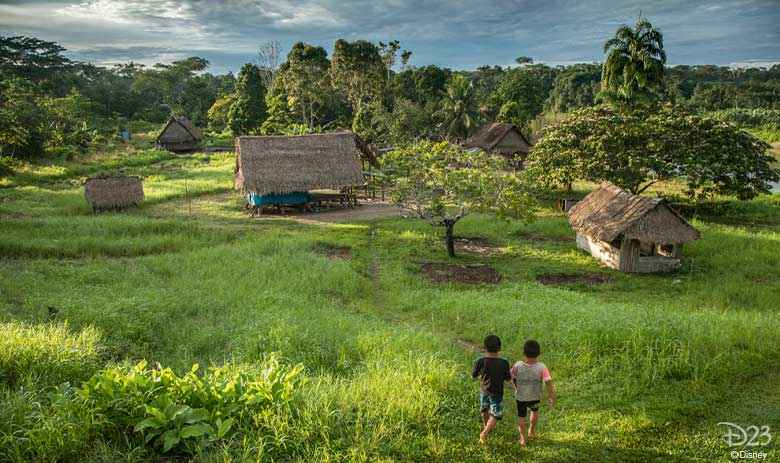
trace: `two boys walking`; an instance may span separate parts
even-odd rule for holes
[[[485,355],[476,361],[472,370],[472,378],[480,377],[480,407],[483,423],[483,427],[479,441],[484,445],[490,432],[503,416],[503,403],[504,381],[511,381],[514,387],[518,416],[519,443],[523,446],[527,445],[527,439],[535,436],[534,429],[537,422],[542,392],[542,382],[546,386],[548,403],[553,406],[555,402],[551,376],[545,364],[536,361],[541,352],[539,343],[534,340],[526,341],[523,348],[526,360],[516,362],[511,368],[507,360],[498,356],[501,349],[501,341],[498,336],[490,335],[485,338]],[[530,409],[530,423],[526,428],[526,417]]]

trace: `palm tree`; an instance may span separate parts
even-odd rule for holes
[[[666,56],[663,46],[663,36],[661,32],[653,27],[649,21],[640,17],[634,29],[624,24],[616,31],[615,36],[606,42],[603,49],[607,57],[602,69],[602,97],[612,104],[619,106],[639,106],[646,105],[653,101],[655,95],[654,88],[663,81],[664,67]]]
[[[448,138],[453,138],[457,139],[467,137],[476,126],[477,103],[473,83],[464,76],[456,75],[444,91],[440,109],[434,113],[434,116],[439,118],[443,121],[444,135]]]

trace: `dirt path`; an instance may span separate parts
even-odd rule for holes
[[[339,223],[371,220],[386,217],[397,216],[401,213],[398,208],[388,203],[368,201],[361,202],[359,206],[348,209],[335,209],[321,212],[295,213],[285,215],[267,214],[255,219],[250,219],[247,212],[243,206],[243,201],[237,193],[232,191],[220,193],[202,195],[192,199],[189,206],[185,198],[178,198],[151,205],[146,208],[148,214],[156,217],[187,216],[191,207],[192,216],[211,216],[237,218],[245,217],[250,224],[252,220],[293,220],[303,223]]]
[[[291,219],[306,223],[307,222],[318,223],[316,222],[333,223],[371,220],[384,217],[399,216],[400,210],[391,204],[378,202],[365,202],[354,208],[348,209],[336,209],[328,211],[289,215],[285,216],[264,216],[264,218],[274,218]]]

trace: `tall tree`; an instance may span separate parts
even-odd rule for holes
[[[49,42],[30,37],[18,36],[8,37],[0,35],[0,72],[39,83],[45,82],[48,90],[53,90],[60,96],[71,89],[64,85],[65,72],[71,69],[74,63],[63,55],[65,48],[54,42]]]
[[[246,63],[239,73],[236,85],[235,98],[228,115],[228,124],[232,132],[236,135],[256,134],[266,116],[265,96],[266,90],[261,70],[254,64]]]
[[[397,54],[400,48],[400,43],[398,40],[394,40],[386,43],[379,41],[379,45],[378,50],[381,57],[385,65],[387,74],[387,80],[391,79],[390,78],[391,69],[395,62]]]
[[[666,58],[661,31],[655,29],[647,19],[640,18],[634,28],[623,24],[616,32],[615,36],[606,42],[603,49],[607,56],[602,72],[602,97],[613,106],[626,108],[647,106],[657,99],[657,93],[663,81]]]
[[[275,79],[279,69],[281,52],[282,51],[280,41],[267,41],[260,44],[256,59],[258,67],[262,70],[266,86],[269,90],[273,87]]]
[[[302,122],[309,127],[314,127],[318,120],[331,92],[331,84],[328,72],[331,63],[327,58],[327,53],[324,48],[306,44],[302,42],[295,43],[287,57],[287,61],[281,65],[277,78],[283,79],[288,96],[288,105],[292,110],[301,114]]]
[[[502,122],[510,122],[521,127],[525,127],[539,114],[543,111],[544,103],[551,90],[557,71],[553,68],[543,65],[530,65],[511,69],[503,73],[500,79],[500,84],[491,98],[499,108],[497,119]]]
[[[464,139],[477,127],[477,102],[475,96],[473,83],[467,78],[460,75],[455,75],[444,91],[440,109],[433,114],[441,121],[443,125],[443,135],[448,138],[457,139]]]
[[[369,42],[362,40],[355,41],[351,43],[341,39],[336,41],[332,57],[330,72],[333,85],[336,89],[344,93],[351,105],[354,112],[358,112],[364,102],[380,98],[384,87],[385,79],[385,65],[376,46]]]

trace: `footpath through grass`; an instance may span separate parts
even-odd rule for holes
[[[607,270],[576,248],[564,215],[544,209],[535,223],[524,224],[473,215],[457,225],[456,235],[489,239],[500,249],[490,257],[458,256],[456,263],[489,263],[504,277],[500,284],[472,286],[429,281],[419,267],[426,262],[448,262],[440,233],[423,222],[396,218],[344,224],[310,224],[246,218],[238,200],[222,201],[231,184],[231,154],[178,157],[154,151],[132,150],[79,162],[24,167],[19,174],[2,180],[0,191],[0,423],[0,461],[160,461],[160,457],[196,461],[702,461],[732,461],[718,422],[771,427],[774,438],[770,445],[737,449],[767,452],[769,462],[780,456],[780,352],[780,195],[766,196],[744,204],[727,199],[690,211],[703,238],[687,247],[684,268],[669,275],[624,275]],[[505,416],[485,449],[478,445],[477,386],[467,375],[476,354],[468,348],[491,332],[503,337],[507,359],[517,361],[525,338],[538,339],[556,385],[558,404],[541,409],[540,436],[526,450],[516,446],[514,401],[507,391]],[[78,179],[104,170],[145,176],[146,205],[133,212],[91,215]],[[605,275],[607,284],[548,287],[537,282],[537,276],[552,273]],[[182,211],[185,183],[202,201],[191,217]],[[207,416],[167,405],[160,397],[207,411]],[[349,247],[348,258],[333,258],[323,249]],[[142,360],[149,362],[143,371],[128,368]],[[151,372],[155,361],[171,372]],[[295,364],[305,369],[295,377]]]

